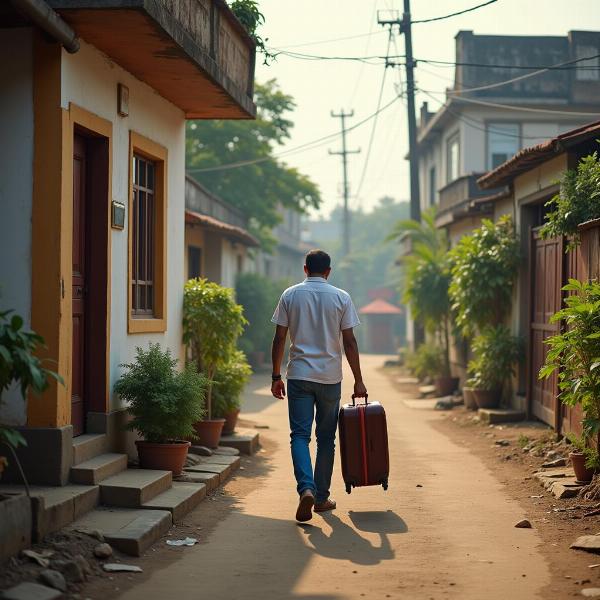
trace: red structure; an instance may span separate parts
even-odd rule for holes
[[[370,353],[383,354],[392,354],[396,353],[398,346],[395,333],[398,316],[402,313],[402,309],[392,304],[382,297],[376,297],[374,300],[359,310],[360,315],[364,315],[366,324],[366,351]]]

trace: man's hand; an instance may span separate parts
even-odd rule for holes
[[[367,390],[363,382],[361,381],[357,381],[354,385],[354,396],[358,398],[363,398],[367,396]]]
[[[284,380],[280,379],[273,382],[271,387],[271,391],[273,396],[278,399],[284,399],[286,393]]]

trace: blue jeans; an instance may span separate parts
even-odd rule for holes
[[[288,403],[291,434],[291,451],[297,485],[297,490],[299,494],[308,489],[313,490],[316,502],[322,502],[328,499],[334,462],[335,448],[335,440],[341,392],[341,383],[329,384],[290,379],[288,383]],[[311,438],[312,426],[316,410],[316,428],[317,452],[314,473],[312,467],[309,445]]]

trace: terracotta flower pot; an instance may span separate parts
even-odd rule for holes
[[[478,408],[496,408],[500,405],[501,394],[500,390],[486,390],[473,388],[472,391],[476,404]]]
[[[168,443],[155,443],[139,440],[135,442],[138,453],[140,467],[146,469],[151,469],[172,471],[174,475],[178,475],[182,472],[190,445],[190,441],[175,441]]]
[[[228,412],[224,415],[225,421],[222,431],[222,435],[227,435],[232,434],[235,430],[237,423],[238,417],[240,412],[239,408]]]
[[[223,428],[225,423],[225,419],[202,420],[194,424],[195,431],[198,438],[195,443],[210,448],[214,448],[218,447]]]
[[[434,383],[436,391],[436,395],[441,396],[447,396],[452,395],[454,391],[458,388],[459,378],[453,377],[447,376],[449,377],[439,377],[435,378]]]
[[[478,406],[474,395],[474,389],[470,387],[464,386],[463,389],[463,396],[465,408],[469,410],[477,410]]]
[[[594,469],[590,469],[585,466],[585,455],[579,452],[573,452],[569,454],[569,455],[575,474],[577,481],[584,482],[589,482],[592,480],[594,473]]]

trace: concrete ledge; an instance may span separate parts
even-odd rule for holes
[[[200,483],[174,482],[171,488],[142,505],[142,509],[167,510],[171,512],[173,522],[179,522],[188,513],[192,510],[206,497],[207,491],[207,485]]]
[[[72,425],[59,428],[15,428],[23,435],[27,442],[27,446],[21,446],[15,450],[20,460],[29,483],[37,485],[62,486],[68,483],[70,468],[72,464]],[[2,483],[9,483],[22,484],[22,480],[16,465],[11,459],[8,468],[2,473]]]
[[[486,409],[478,409],[478,415],[481,421],[491,424],[495,424],[511,422],[517,422],[525,420],[526,416],[525,412],[519,410],[498,408],[494,409]]]
[[[248,455],[256,454],[260,446],[258,433],[250,431],[240,431],[239,433],[235,433],[230,435],[222,436],[220,442],[221,446],[237,448],[242,453]]]
[[[220,479],[219,474],[215,473],[185,471],[183,475],[184,479],[186,480],[181,483],[200,483],[205,485],[207,493],[214,491],[220,484]]]
[[[9,494],[3,495],[0,491],[0,563],[13,556],[31,545],[32,523],[32,511],[31,502],[25,494]]]
[[[168,471],[141,469],[129,469],[106,479],[99,484],[102,503],[107,505],[132,508],[137,508],[171,487],[172,479],[172,473]]]

